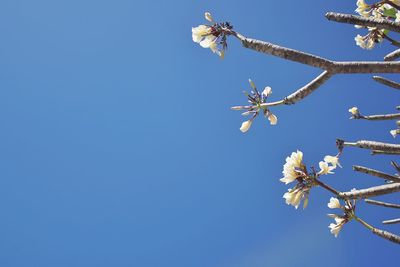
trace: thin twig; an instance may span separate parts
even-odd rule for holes
[[[391,208],[393,208],[400,209],[400,205],[398,204],[389,203],[380,201],[373,200],[369,199],[365,199],[365,202],[369,204],[380,206]]]
[[[395,224],[400,223],[400,218],[396,219],[386,220],[381,223],[385,224]]]
[[[395,161],[391,161],[391,165],[396,169],[396,171],[400,172],[400,167]]]
[[[315,179],[314,182],[318,184],[320,186],[324,188],[329,191],[335,195],[339,195],[340,193],[340,192],[328,185],[317,179]]]
[[[293,104],[309,95],[317,89],[332,76],[332,73],[328,72],[329,71],[325,71],[322,73],[316,78],[306,85],[290,95],[285,98],[285,104]]]
[[[400,151],[396,152],[397,151],[388,151],[376,150],[372,150],[371,153],[371,155],[385,154],[386,155],[400,155]]]
[[[396,32],[400,32],[400,24],[391,20],[383,18],[378,18],[366,17],[348,14],[338,13],[332,12],[328,12],[325,16],[328,20],[337,22],[342,23],[344,23],[356,25],[367,27],[373,27],[381,29],[385,29]]]
[[[355,119],[375,120],[395,120],[400,119],[400,113],[394,113],[396,114],[391,114],[375,115],[363,116],[364,115],[357,116],[352,117]]]
[[[361,166],[354,165],[353,168],[354,171],[356,171],[367,174],[377,177],[381,178],[395,182],[400,182],[400,178],[386,173],[382,172],[369,168]]]
[[[394,234],[387,231],[381,230],[369,224],[360,218],[356,216],[354,216],[354,219],[363,225],[363,226],[372,231],[372,233],[390,241],[395,243],[400,244],[400,236],[398,236]]]
[[[343,145],[346,146],[353,146],[366,149],[376,150],[392,152],[400,152],[400,145],[398,144],[394,144],[379,142],[373,141],[359,140],[361,141],[353,142],[343,142]]]
[[[342,198],[354,199],[365,198],[382,195],[388,194],[400,191],[400,183],[392,183],[390,184],[382,185],[368,188],[366,189],[355,190],[347,192],[343,192],[338,194],[339,197]]]
[[[384,58],[385,61],[393,61],[400,57],[400,49],[398,49],[386,55]]]
[[[395,243],[400,244],[400,236],[394,234],[387,231],[382,230],[375,228],[372,231],[372,233],[390,241]]]
[[[387,86],[397,89],[400,89],[400,83],[395,82],[390,80],[383,77],[377,76],[373,76],[373,78],[375,81]]]

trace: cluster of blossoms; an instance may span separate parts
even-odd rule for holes
[[[327,206],[331,209],[340,209],[344,212],[343,213],[342,215],[332,214],[328,214],[328,216],[334,219],[336,223],[332,223],[329,225],[330,231],[336,238],[337,236],[344,225],[345,224],[354,218],[355,214],[354,215],[356,205],[354,200],[352,204],[349,200],[345,200],[345,204],[343,207],[340,203],[339,199],[332,197],[331,197],[329,202]]]
[[[297,209],[304,198],[303,208],[306,208],[310,191],[312,187],[320,185],[317,179],[322,175],[333,174],[333,170],[337,168],[337,166],[341,167],[338,156],[325,156],[323,161],[319,162],[320,171],[316,172],[312,167],[312,172],[309,172],[303,162],[303,153],[298,150],[292,153],[289,157],[286,158],[286,162],[283,167],[283,173],[284,177],[279,180],[286,184],[288,184],[297,181],[297,185],[293,188],[289,189],[283,196],[287,204],[293,206]],[[344,213],[340,215],[334,214],[327,214],[336,221],[332,223],[329,226],[331,233],[337,236],[344,225],[355,217],[355,200],[352,204],[349,200],[344,200],[345,204],[341,206],[339,199],[332,197],[327,205],[331,209],[341,209]]]
[[[241,114],[245,116],[251,115],[252,117],[248,120],[243,122],[239,130],[244,133],[249,130],[255,118],[259,115],[261,110],[263,114],[268,119],[271,125],[276,125],[278,120],[276,116],[269,110],[266,102],[267,98],[273,93],[271,87],[265,87],[263,91],[260,93],[254,83],[250,78],[249,80],[250,85],[252,89],[248,94],[245,90],[243,93],[247,96],[248,102],[252,105],[244,106],[237,106],[230,108],[233,110],[247,110]]]
[[[192,37],[193,41],[200,44],[204,48],[209,48],[212,52],[218,54],[222,60],[224,57],[225,51],[227,47],[227,36],[231,33],[232,27],[229,22],[219,23],[215,22],[209,12],[205,12],[205,19],[213,24],[210,25],[200,25],[196,27],[192,28]]]
[[[311,172],[309,172],[306,167],[303,163],[303,153],[298,150],[297,152],[293,152],[290,156],[286,158],[286,162],[283,167],[283,172],[284,177],[279,180],[286,184],[288,184],[297,181],[297,185],[293,188],[289,189],[283,196],[286,202],[286,204],[294,206],[297,209],[304,198],[303,208],[307,208],[306,207],[308,203],[308,198],[311,188],[318,185],[317,179],[322,175],[333,174],[333,170],[338,166],[340,167],[338,156],[330,156],[328,155],[324,157],[324,160],[319,162],[320,171],[316,172],[313,168]]]
[[[365,0],[357,0],[357,8],[355,12],[364,17],[379,18],[383,18],[392,20],[396,22],[400,22],[400,14],[399,10],[400,0],[395,0],[381,1],[375,4],[370,5],[365,2]],[[359,34],[355,37],[356,45],[357,45],[364,49],[373,49],[376,43],[382,42],[384,38],[388,38],[388,31],[383,29],[378,29],[375,27],[365,27],[368,29],[368,33],[364,36]],[[364,27],[356,25],[357,28],[362,28]]]

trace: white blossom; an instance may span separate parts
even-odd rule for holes
[[[400,132],[400,130],[398,129],[393,129],[395,130],[391,130],[390,133],[393,137],[393,138],[397,138],[396,137]]]
[[[298,176],[298,173],[296,172],[296,168],[301,168],[302,164],[303,153],[301,151],[297,150],[297,152],[292,152],[291,156],[286,158],[286,162],[283,167],[283,172],[284,177],[280,179],[280,181],[286,184],[290,183],[296,180]]]
[[[268,86],[266,87],[265,87],[262,93],[265,97],[268,97],[271,93],[272,95],[272,88]]]
[[[213,22],[213,19],[210,13],[211,12],[205,12],[205,14],[204,15],[206,20],[210,22]]]
[[[362,16],[367,17],[369,16],[369,13],[367,9],[369,9],[369,5],[363,0],[357,0],[357,9],[355,11]]]
[[[286,202],[286,204],[294,206],[297,209],[299,207],[301,200],[303,196],[303,193],[301,189],[288,189],[288,193],[287,191],[283,196]]]
[[[365,49],[369,50],[374,48],[375,44],[375,41],[367,36],[362,36],[358,34],[355,38],[356,44],[357,45],[364,49]]]
[[[320,169],[322,169],[317,173],[320,174],[325,174],[323,175],[330,174],[335,174],[331,171],[337,167],[332,166],[328,166],[330,165],[325,161],[320,161],[319,164]]]
[[[244,121],[241,126],[240,129],[241,132],[243,133],[247,132],[250,128],[252,123],[252,120],[246,120],[248,121]]]
[[[336,198],[332,197],[331,196],[330,201],[327,205],[330,209],[341,208],[341,206],[339,200]]]
[[[339,162],[339,158],[337,156],[333,156],[327,155],[324,157],[324,161],[328,163],[332,164],[332,165],[335,169],[338,165],[341,168],[342,167]]]
[[[396,14],[395,22],[400,22],[400,13],[399,10]]]
[[[277,115],[275,115],[271,113],[270,114],[268,117],[268,121],[269,120],[271,125],[276,125],[278,120],[276,116]]]
[[[346,219],[342,218],[339,216],[338,216],[334,218],[336,224],[332,223],[329,225],[330,230],[331,228],[330,232],[337,237],[340,231],[346,222]]]
[[[199,43],[207,36],[211,33],[211,27],[210,27],[206,25],[199,25],[199,26],[192,28],[192,38],[194,42]]]

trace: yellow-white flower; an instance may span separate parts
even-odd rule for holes
[[[341,208],[341,206],[339,200],[336,198],[332,197],[331,196],[330,201],[327,205],[330,209]]]
[[[241,126],[240,129],[241,132],[243,133],[247,132],[250,128],[252,123],[252,120],[246,120],[248,121],[244,121]]]
[[[204,15],[206,20],[210,22],[213,22],[213,19],[210,12],[205,12],[205,14]]]
[[[303,196],[303,192],[299,189],[288,189],[288,193],[287,191],[283,196],[286,202],[286,204],[294,206],[297,209],[300,204],[301,200]]]
[[[397,135],[400,134],[400,129],[393,129],[395,130],[391,130],[390,133],[393,137],[394,138],[396,138]]]
[[[331,228],[330,232],[337,237],[340,231],[346,222],[346,219],[342,218],[338,216],[334,218],[336,224],[332,223],[329,225],[330,230]]]
[[[216,42],[217,38],[215,36],[211,35],[207,35],[199,44],[204,48],[210,48],[212,51],[213,49],[215,50],[217,45]]]
[[[355,116],[359,115],[359,111],[357,107],[353,107],[348,110],[353,116]]]
[[[194,42],[199,43],[207,36],[210,35],[211,31],[211,27],[210,27],[206,25],[200,25],[196,27],[192,27],[192,38]]]
[[[296,168],[301,168],[302,164],[303,153],[301,151],[297,150],[297,152],[292,152],[291,156],[286,158],[286,162],[283,167],[283,172],[284,177],[280,179],[280,181],[286,184],[290,183],[296,180],[298,176],[298,173],[296,172]]]
[[[369,10],[369,5],[363,0],[357,0],[357,9],[355,11],[362,16],[367,17],[369,16],[369,14],[367,10],[368,8]]]
[[[332,156],[328,155],[324,157],[324,161],[328,163],[332,164],[332,165],[335,169],[338,165],[341,168],[342,167],[339,162],[339,158],[336,156]]]
[[[276,116],[277,115],[275,115],[271,113],[270,114],[268,117],[268,121],[269,120],[271,125],[276,125],[278,120]]]
[[[317,173],[320,174],[325,174],[323,175],[329,174],[333,174],[332,170],[336,168],[333,166],[329,166],[329,164],[325,161],[320,161],[319,164],[320,169],[322,169]]]

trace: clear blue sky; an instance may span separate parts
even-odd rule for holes
[[[238,129],[243,119],[238,112],[230,111],[229,106],[245,103],[241,91],[248,88],[247,78],[252,78],[259,87],[272,86],[272,100],[278,100],[306,83],[321,71],[309,67],[260,54],[241,47],[237,40],[229,39],[229,48],[224,61],[191,41],[191,27],[204,23],[203,11],[210,11],[216,20],[228,20],[243,34],[339,60],[379,60],[392,48],[382,44],[372,51],[362,50],[355,46],[354,37],[359,31],[351,26],[329,22],[323,17],[326,11],[354,12],[356,1],[213,1],[75,0],[65,1],[43,0],[2,0],[0,7],[0,266],[9,267],[133,266],[153,267],[370,266],[394,265],[398,260],[398,247],[371,234],[355,222],[347,224],[336,240],[330,233],[327,203],[331,195],[317,188],[312,191],[308,208],[302,211],[286,205],[281,197],[288,187],[279,182],[285,157],[296,149],[302,149],[307,165],[317,165],[324,155],[336,153],[335,139],[339,137],[350,140],[371,139],[394,142],[388,131],[394,128],[394,122],[370,122],[349,120],[348,108],[356,104],[366,114],[391,113],[399,102],[399,92],[371,82],[371,75],[336,76],[307,99],[293,106],[272,109],[279,119],[278,127],[271,127],[266,120],[257,119],[249,133],[243,135]],[[389,163],[390,157],[381,156],[371,157],[367,151],[347,149],[342,159],[343,168],[325,181],[342,190],[381,184],[380,180],[351,172],[351,164],[365,165],[393,173]],[[359,215],[374,225],[381,226],[380,220],[399,217],[398,213],[360,203]],[[386,228],[399,233],[399,224]],[[380,199],[399,201],[397,195]]]

